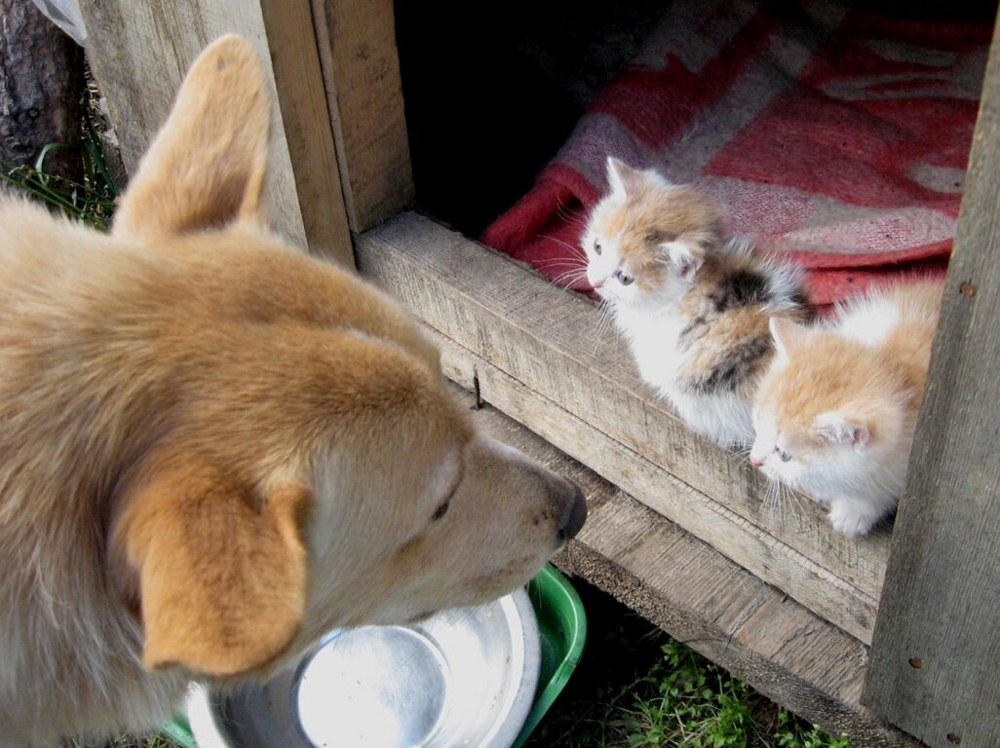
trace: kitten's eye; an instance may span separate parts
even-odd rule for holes
[[[449,508],[450,504],[450,497],[449,499],[436,508],[431,518],[432,522],[441,519],[447,512]]]
[[[774,451],[778,454],[779,458],[783,462],[788,462],[792,459],[792,455],[776,446]]]
[[[601,244],[597,241],[595,241],[593,247],[594,251],[596,255],[600,256],[602,252]]]
[[[622,285],[625,286],[629,285],[634,282],[634,277],[623,272],[619,270],[620,271],[616,271],[615,276]]]

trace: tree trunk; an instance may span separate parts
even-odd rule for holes
[[[80,139],[80,106],[83,89],[83,49],[42,14],[30,0],[0,0],[0,159],[5,167],[33,162],[47,143],[77,143]],[[46,155],[44,171],[75,179],[79,178],[81,159],[76,151],[53,151]]]

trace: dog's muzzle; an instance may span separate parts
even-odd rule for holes
[[[560,495],[557,499],[563,508],[559,524],[557,528],[557,539],[560,544],[576,536],[584,525],[587,515],[587,506],[583,492],[577,485],[567,480],[560,479],[557,490]]]

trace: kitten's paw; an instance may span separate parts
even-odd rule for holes
[[[829,511],[829,517],[834,529],[850,537],[867,534],[881,517],[881,513],[867,506],[854,501],[834,500]]]

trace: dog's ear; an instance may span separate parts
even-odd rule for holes
[[[207,47],[192,65],[180,89],[170,115],[140,163],[118,208],[112,233],[129,238],[152,238],[223,226],[242,218],[261,223],[261,194],[265,175],[270,114],[270,98],[263,69],[254,48],[243,38],[228,34]]]
[[[309,498],[307,488],[293,481],[280,482],[260,491],[227,479],[211,468],[190,460],[178,468],[159,469],[125,493],[123,514],[115,526],[114,547],[138,576],[141,613],[145,636],[143,662],[152,669],[178,664],[203,674],[221,676],[238,674],[266,664],[282,653],[298,631],[304,609],[306,589],[306,551],[300,533]]]

